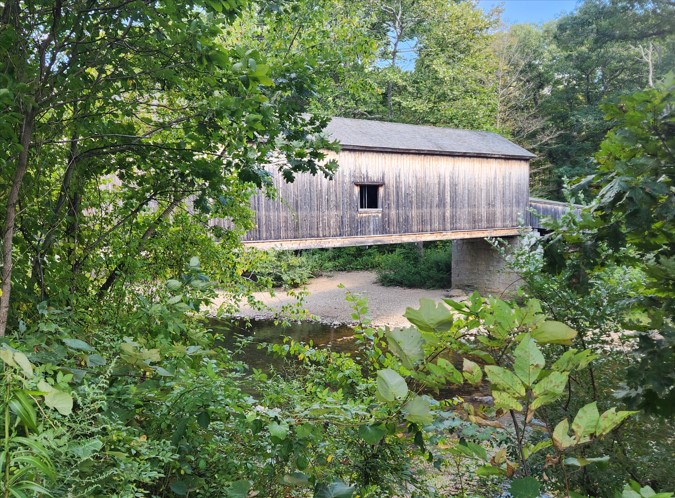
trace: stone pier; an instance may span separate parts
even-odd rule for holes
[[[452,252],[452,288],[476,290],[483,295],[491,294],[497,296],[505,296],[515,293],[522,281],[516,273],[506,267],[506,263],[500,252],[484,239],[461,239],[453,241]],[[504,248],[507,253],[520,245],[522,237],[511,237],[500,239],[506,244]]]

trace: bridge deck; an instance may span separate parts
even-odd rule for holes
[[[506,237],[519,235],[523,229],[518,227],[508,228],[452,231],[386,235],[378,235],[343,237],[311,238],[303,239],[248,241],[243,241],[244,245],[263,250],[273,249],[286,250],[292,250],[357,246],[363,246],[432,241],[466,239],[480,239],[488,237]]]

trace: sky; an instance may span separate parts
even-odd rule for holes
[[[544,23],[559,17],[563,14],[570,13],[576,6],[578,0],[479,0],[479,6],[488,11],[494,7],[499,5],[503,5],[502,21],[506,24],[529,23]]]

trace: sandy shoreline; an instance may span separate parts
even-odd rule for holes
[[[305,287],[309,295],[304,298],[304,307],[314,318],[326,323],[341,324],[353,322],[351,304],[345,300],[347,290],[368,298],[369,314],[373,325],[380,326],[400,327],[410,325],[403,316],[407,307],[419,308],[419,298],[439,300],[447,293],[447,289],[426,290],[422,289],[409,289],[397,287],[384,287],[375,283],[376,277],[374,272],[358,271],[356,272],[336,272],[312,279]],[[295,303],[297,299],[286,292],[277,291],[274,297],[262,292],[255,293],[254,297],[273,310],[264,312],[252,308],[246,303],[242,303],[239,316],[251,318],[271,318],[285,306]],[[220,299],[214,303],[216,308],[224,301]],[[340,288],[341,283],[345,288]]]

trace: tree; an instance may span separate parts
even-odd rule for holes
[[[560,309],[561,315],[569,314],[581,317],[597,335],[612,321],[618,324],[621,335],[627,330],[633,330],[637,343],[625,374],[625,386],[620,393],[627,403],[650,412],[671,415],[675,404],[675,328],[673,322],[675,307],[675,252],[675,194],[673,190],[674,167],[673,112],[675,88],[671,75],[662,85],[626,96],[619,103],[602,106],[612,126],[595,157],[598,167],[597,172],[575,185],[576,189],[590,189],[596,196],[581,216],[569,215],[554,225],[552,234],[544,239],[547,261],[544,293],[553,293],[551,305],[565,301],[567,309]],[[621,295],[605,295],[597,288],[603,281]],[[627,293],[622,287],[631,287]]]
[[[621,0],[587,0],[573,14],[562,19],[557,23],[554,38],[560,54],[553,68],[557,78],[551,89],[551,97],[543,105],[545,112],[561,132],[556,144],[548,150],[548,156],[553,163],[558,165],[559,176],[571,178],[591,173],[594,166],[590,159],[609,129],[599,105],[623,95],[640,90],[646,86],[648,79],[648,70],[636,45],[652,42],[672,47],[672,35],[662,24],[673,17],[673,6],[663,2],[625,2]],[[658,79],[672,66],[666,56],[655,69]]]
[[[552,38],[552,31],[550,26],[542,28],[529,24],[513,25],[506,31],[496,33],[491,42],[491,48],[497,60],[497,68],[495,77],[496,99],[496,128],[512,138],[518,143],[529,150],[538,152],[538,157],[532,161],[530,172],[530,187],[533,194],[545,197],[556,196],[553,190],[555,183],[551,181],[553,166],[544,153],[562,131],[554,126],[549,116],[542,111],[541,106],[548,97],[549,91],[555,78],[552,65],[557,56],[557,50]]]
[[[675,78],[672,73],[656,88],[635,93],[623,99],[620,104],[603,106],[607,117],[614,126],[603,142],[596,157],[599,167],[592,180],[599,191],[595,207],[596,214],[604,223],[598,236],[614,243],[624,243],[635,250],[635,259],[628,263],[643,269],[647,277],[643,297],[635,306],[645,318],[629,325],[639,331],[639,356],[627,379],[630,390],[625,393],[628,399],[642,408],[671,415],[675,406],[675,266],[675,125],[673,113],[675,102]]]
[[[222,42],[228,29],[247,4],[243,1],[165,2],[157,4],[135,1],[114,2],[101,6],[82,0],[56,1],[50,6],[14,0],[5,3],[0,14],[0,104],[2,108],[0,165],[0,200],[4,212],[2,286],[0,301],[0,336],[7,328],[13,283],[30,300],[73,299],[76,293],[103,295],[130,270],[130,266],[190,196],[194,212],[243,220],[241,210],[251,185],[263,185],[266,177],[261,167],[276,152],[288,159],[279,163],[289,181],[298,171],[329,172],[322,164],[324,141],[317,133],[326,122],[302,115],[304,107],[293,100],[297,89],[313,85],[311,79],[302,78],[292,84],[276,84],[260,53]],[[107,178],[109,188],[101,189]]]
[[[428,2],[425,15],[426,21],[418,30],[418,55],[409,85],[399,98],[402,118],[407,122],[474,129],[495,129],[496,94],[494,85],[496,66],[496,60],[489,49],[490,31],[495,26],[495,19],[487,15],[475,5],[467,2],[446,3],[442,2]]]

